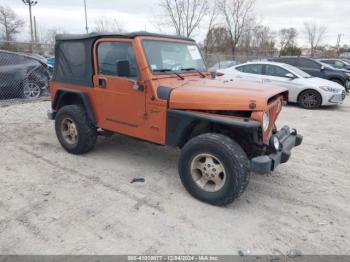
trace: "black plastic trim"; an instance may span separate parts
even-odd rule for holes
[[[162,86],[161,86],[157,88],[157,96],[159,99],[169,101],[170,96],[171,92],[173,89],[173,88]]]
[[[167,114],[166,140],[166,144],[170,146],[177,147],[183,145],[187,132],[191,126],[197,122],[204,121],[211,123],[219,124],[231,128],[240,129],[244,129],[249,132],[257,131],[260,127],[260,123],[255,121],[250,120],[246,121],[246,120],[231,119],[223,117],[213,115],[209,115],[204,113],[198,112],[193,112],[178,110],[168,109]]]
[[[85,93],[73,90],[63,89],[58,89],[54,98],[52,102],[52,106],[53,112],[57,112],[61,106],[63,102],[66,95],[73,94],[79,97],[83,103],[84,108],[85,108],[87,115],[91,123],[96,126],[97,122],[94,114],[92,110],[91,104],[88,97]]]

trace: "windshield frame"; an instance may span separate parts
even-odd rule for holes
[[[192,74],[198,72],[208,72],[208,67],[201,51],[198,45],[195,41],[191,41],[172,39],[153,39],[145,38],[141,40],[141,45],[143,50],[144,56],[146,60],[148,68],[152,74],[153,75],[172,75],[176,76],[176,74]],[[182,71],[184,70],[174,71],[158,72],[153,70],[150,63],[149,58],[147,54],[144,46],[145,42],[150,42],[152,41],[161,42],[174,43],[188,45],[196,46],[198,49],[205,68],[204,70],[194,69],[196,70],[190,70]]]

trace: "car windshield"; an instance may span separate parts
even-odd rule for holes
[[[301,77],[302,78],[312,78],[312,76],[296,67],[292,66],[288,64],[284,64],[284,67],[293,73]]]
[[[195,44],[182,43],[176,42],[159,41],[149,40],[144,40],[143,43],[144,50],[150,67],[153,72],[158,73],[180,72],[201,71],[206,71],[206,67],[201,54],[198,48]]]

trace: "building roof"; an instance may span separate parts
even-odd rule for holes
[[[176,39],[190,41],[194,41],[193,39],[181,36],[159,34],[146,32],[136,32],[123,34],[109,33],[100,33],[92,32],[94,33],[86,34],[60,34],[56,35],[56,40],[59,41],[79,40],[94,39],[105,37],[120,38],[128,38],[132,39],[139,36],[152,37],[156,37],[172,39]]]

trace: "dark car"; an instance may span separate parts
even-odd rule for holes
[[[347,70],[345,71],[350,71],[350,63],[347,62],[341,59],[320,59],[319,61],[326,64],[330,65],[335,68],[340,69]]]
[[[50,77],[47,66],[43,61],[29,55],[5,51],[0,50],[0,99],[4,99],[18,97],[29,99],[34,99],[40,97],[44,89],[48,88],[48,82]]]
[[[271,61],[289,64],[298,68],[304,71],[312,76],[321,78],[336,82],[345,87],[345,88],[349,93],[350,85],[350,73],[345,72],[341,70],[334,68],[314,59],[305,57],[279,57],[275,58],[268,59]]]

